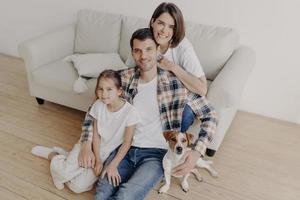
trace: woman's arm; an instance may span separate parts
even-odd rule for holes
[[[207,84],[206,77],[204,76],[199,77],[199,78],[187,72],[181,67],[168,60],[165,58],[164,58],[159,61],[160,65],[158,66],[165,70],[167,70],[173,72],[178,79],[184,84],[186,88],[192,92],[200,95],[201,96],[205,96],[207,92]]]
[[[164,58],[159,61],[160,67],[166,70],[173,72],[178,79],[184,84],[186,88],[192,92],[200,95],[201,96],[205,96],[207,92],[207,81],[200,62],[192,45],[186,37],[175,49],[171,49],[176,53],[172,56],[177,56],[178,63],[172,60],[171,61],[165,58]]]

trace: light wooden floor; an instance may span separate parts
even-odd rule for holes
[[[162,199],[171,200],[175,199],[228,200],[300,200],[300,126],[298,125],[239,111],[221,146],[214,159],[215,167],[219,173],[219,178],[215,179],[209,176],[206,171],[201,171],[204,177],[204,182],[198,183],[192,176],[190,179],[191,191],[186,194],[180,190],[178,180],[174,179],[172,187],[167,195],[157,195],[157,188],[148,195],[146,199]],[[34,145],[60,146],[69,150],[78,139],[80,135],[80,124],[84,116],[82,112],[47,102],[43,106],[39,106],[33,97],[29,95],[24,65],[22,60],[0,55],[0,199],[52,199],[92,199],[94,191],[81,194],[73,194],[67,189],[60,191],[56,189],[52,183],[49,173],[49,165],[48,161],[32,156],[29,151]]]

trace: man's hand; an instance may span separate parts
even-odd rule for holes
[[[197,161],[200,157],[201,156],[199,152],[192,150],[190,151],[188,151],[185,156],[184,159],[185,160],[184,163],[181,164],[174,168],[172,172],[172,175],[177,176],[182,176],[188,173],[193,169],[195,168]]]
[[[159,67],[163,69],[168,71],[172,71],[173,69],[176,65],[172,62],[165,58],[162,58],[159,62]]]
[[[78,157],[78,163],[80,167],[89,168],[94,168],[95,164],[95,156],[93,152],[92,151],[91,146],[91,142],[86,142],[82,144],[81,147]]]
[[[121,182],[121,176],[119,174],[117,167],[114,163],[110,163],[103,171],[101,177],[102,179],[107,173],[107,176],[109,183],[115,187],[117,187]]]

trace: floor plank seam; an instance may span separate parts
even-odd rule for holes
[[[6,188],[2,186],[0,186],[1,188],[14,194],[23,198],[24,199],[29,200],[27,198],[11,190],[8,189],[10,188]]]

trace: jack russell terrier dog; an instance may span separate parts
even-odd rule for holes
[[[165,193],[169,190],[170,186],[171,174],[173,169],[184,162],[184,156],[187,151],[192,150],[189,147],[193,138],[193,134],[189,133],[183,133],[175,131],[164,131],[164,136],[168,143],[169,147],[167,152],[163,159],[163,166],[164,170],[165,184],[159,189],[159,193]],[[212,161],[206,161],[201,158],[199,158],[196,164],[196,167],[203,168],[207,170],[213,177],[217,177],[217,172],[211,167]],[[187,180],[190,174],[189,172],[188,174],[184,175],[181,184],[181,186],[184,192],[188,192],[189,188],[189,184],[188,184]],[[202,177],[199,172],[197,168],[194,168],[191,172],[193,173],[198,181],[202,181]]]

